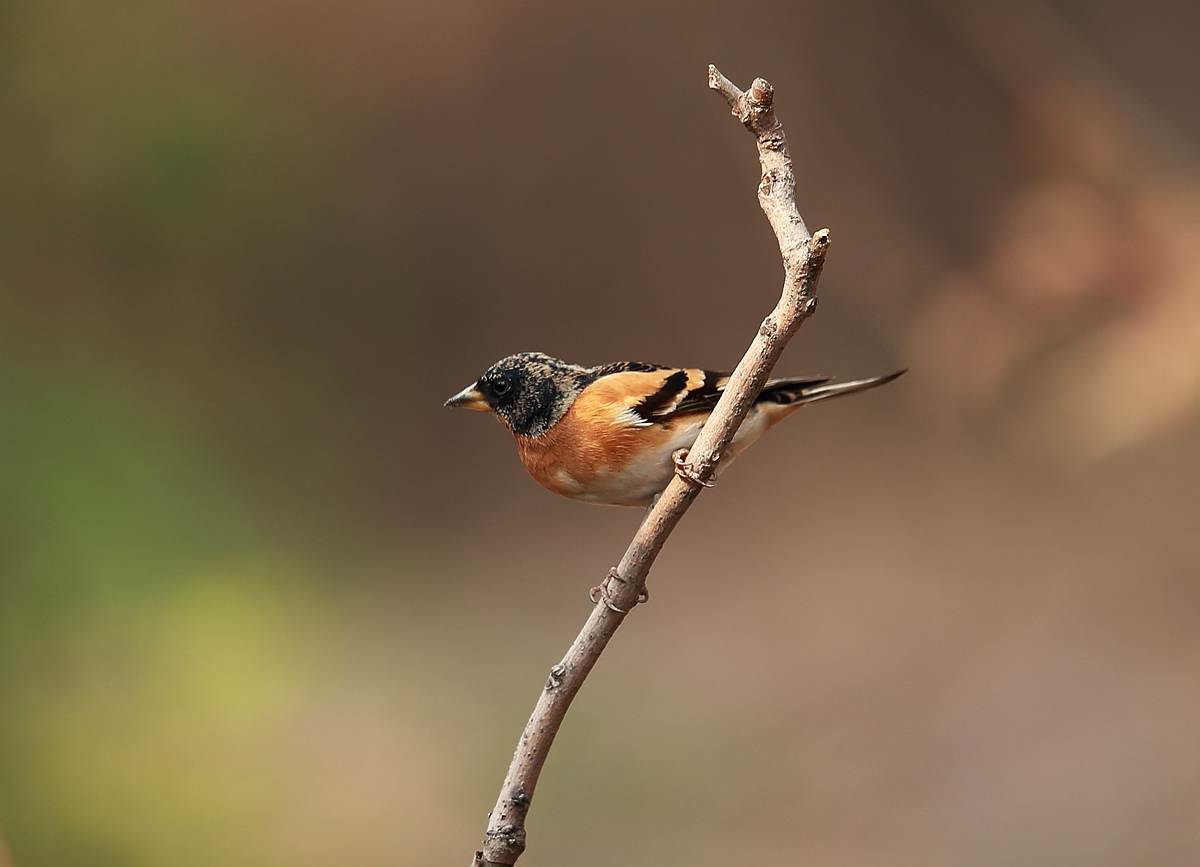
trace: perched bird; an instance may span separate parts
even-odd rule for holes
[[[555,494],[592,503],[634,506],[648,506],[676,472],[673,453],[691,447],[729,380],[729,374],[690,368],[676,368],[637,362],[620,362],[590,368],[574,365],[539,352],[523,352],[498,360],[473,384],[447,400],[446,406],[488,411],[500,419],[514,435],[523,464],[534,479]],[[898,378],[903,372],[838,384],[819,376],[774,379],[767,382],[723,456],[722,468],[781,419],[805,404],[869,389]]]

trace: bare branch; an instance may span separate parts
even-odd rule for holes
[[[682,467],[644,519],[620,563],[594,592],[597,603],[583,628],[560,663],[553,667],[522,735],[485,834],[482,851],[476,853],[474,867],[496,867],[514,864],[525,848],[525,819],[546,756],[571,702],[626,614],[644,597],[647,574],[664,543],[699,491],[710,482],[723,452],[746,415],[791,336],[816,308],[815,290],[829,243],[827,229],[810,236],[796,206],[792,163],[784,132],[774,113],[772,86],[759,77],[747,92],[740,91],[713,66],[709,66],[709,87],[723,94],[735,116],[756,136],[762,172],[758,193],[760,204],[777,237],[786,273],[782,295],[774,310],[766,317]]]

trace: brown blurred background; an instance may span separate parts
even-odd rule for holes
[[[859,377],[908,365],[911,374],[885,390],[807,411],[756,447],[687,515],[650,578],[654,600],[629,620],[576,703],[542,778],[522,865],[1179,865],[1200,863],[1200,108],[1200,4],[1037,0],[981,5],[936,0],[770,3],[736,10],[719,3],[233,2],[10,0],[0,6],[0,824],[16,865],[427,865],[468,862],[535,694],[587,614],[586,592],[619,557],[641,514],[559,501],[525,477],[506,432],[485,417],[443,410],[441,402],[505,353],[537,348],[584,364],[626,359],[731,367],[779,291],[779,255],[756,202],[754,143],[704,85],[709,61],[743,86],[767,76],[798,161],[803,215],[834,234],[819,307],[778,368]]]

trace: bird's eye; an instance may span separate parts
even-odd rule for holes
[[[491,384],[491,390],[498,396],[502,396],[511,390],[511,382],[506,376],[499,376]]]

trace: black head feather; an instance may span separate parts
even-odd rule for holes
[[[570,364],[540,352],[524,352],[509,356],[493,364],[477,381],[476,386],[494,413],[518,436],[535,437],[546,432],[565,414],[580,392],[599,376],[597,370]]]

